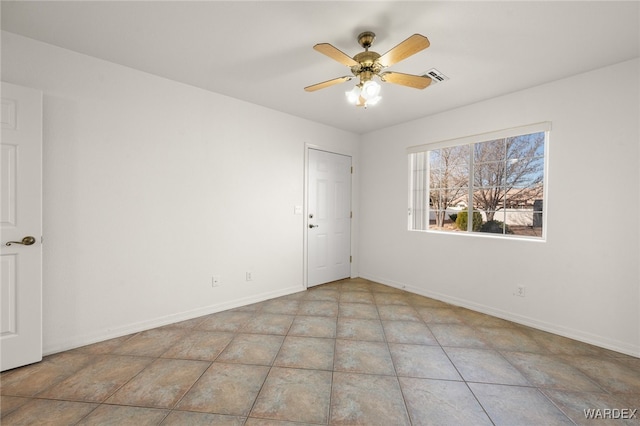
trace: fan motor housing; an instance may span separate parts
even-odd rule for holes
[[[351,68],[352,73],[356,76],[358,76],[363,72],[370,72],[374,74],[378,74],[382,69],[384,67],[378,63],[378,59],[381,55],[376,52],[370,51],[368,50],[357,54],[352,58],[359,64],[352,67]]]

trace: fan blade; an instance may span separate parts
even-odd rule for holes
[[[388,51],[379,58],[378,61],[384,68],[392,65],[407,58],[420,51],[425,49],[430,46],[430,42],[425,36],[418,34],[414,34]]]
[[[429,86],[432,81],[430,77],[424,76],[420,76],[395,72],[388,71],[381,74],[380,73],[380,77],[383,81],[419,89],[423,89]]]
[[[354,77],[352,76],[345,76],[341,77],[326,81],[309,86],[305,87],[304,89],[305,91],[312,92],[321,89],[350,80]]]
[[[317,51],[349,67],[354,66],[359,64],[357,62],[346,54],[338,49],[332,45],[328,43],[319,43],[321,44],[316,44],[313,48]]]

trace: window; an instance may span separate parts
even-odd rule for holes
[[[537,238],[544,238],[544,219],[545,169],[549,123],[540,124],[415,147],[409,149],[410,187],[409,229],[465,233],[486,233]]]

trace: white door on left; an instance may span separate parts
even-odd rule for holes
[[[32,89],[2,82],[1,89],[2,110],[1,115],[0,192],[0,262],[0,370],[3,371],[40,361],[42,357],[42,248],[41,244],[42,226],[42,92]]]

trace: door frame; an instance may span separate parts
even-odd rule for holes
[[[357,157],[352,150],[335,147],[330,147],[309,143],[305,143],[304,148],[304,176],[303,195],[304,199],[303,210],[303,285],[304,289],[308,289],[308,237],[307,232],[309,221],[308,215],[309,213],[309,150],[312,149],[340,155],[350,156],[352,166],[354,171],[351,175],[351,195],[350,199],[353,216],[351,220],[351,227],[350,243],[352,259],[350,267],[350,277],[353,278],[357,276],[357,247],[355,243],[357,235],[357,205],[355,195],[357,188],[357,179],[355,179],[357,171]]]

